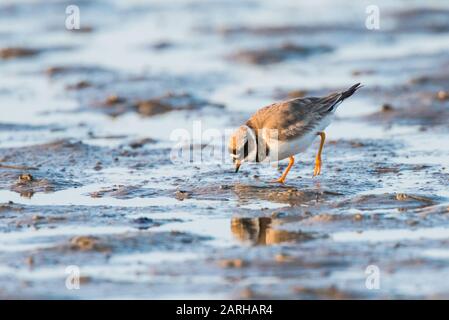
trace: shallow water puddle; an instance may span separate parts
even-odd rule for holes
[[[171,197],[138,198],[126,199],[104,198],[91,198],[93,197],[82,195],[89,192],[101,190],[101,187],[93,189],[93,186],[74,189],[69,189],[55,192],[50,194],[46,193],[39,193],[34,195],[30,198],[22,197],[17,193],[10,191],[0,190],[0,202],[6,202],[11,201],[15,203],[30,205],[37,205],[41,206],[48,205],[60,206],[69,205],[94,206],[106,206],[129,207],[173,206],[179,204],[179,200]],[[206,201],[191,199],[186,199],[184,203],[202,207],[207,207],[213,205],[219,205],[220,201],[214,201],[210,200]],[[94,186],[99,187],[99,185]]]
[[[411,241],[425,239],[432,239],[436,240],[449,238],[449,228],[443,227],[436,227],[434,228],[418,228],[414,230],[404,229],[378,230],[368,230],[357,232],[358,231],[350,232],[342,232],[331,234],[330,236],[334,241],[341,242],[361,242],[359,241],[376,242],[401,241]]]
[[[153,228],[154,231],[170,231],[174,230],[182,232],[187,232],[212,238],[207,243],[214,246],[221,247],[227,247],[239,244],[232,235],[229,219],[230,218],[202,217],[195,217],[194,219],[187,221],[170,223],[159,227]]]
[[[427,249],[429,250],[425,250],[422,254],[425,258],[426,257],[434,259],[441,259],[445,260],[449,259],[449,250],[443,249]]]

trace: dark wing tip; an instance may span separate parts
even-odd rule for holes
[[[355,91],[357,91],[359,88],[364,87],[360,84],[362,83],[358,83],[352,86],[347,90],[341,93],[341,96],[339,100],[341,101],[353,95]]]

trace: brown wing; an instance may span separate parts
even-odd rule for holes
[[[286,140],[292,137],[300,135],[314,129],[319,122],[330,110],[337,102],[341,95],[340,93],[335,93],[323,98],[310,97],[304,98],[299,98],[273,104],[263,108],[258,111],[248,120],[247,125],[253,128],[257,131],[262,128],[267,129],[273,129],[277,130],[271,136],[277,132],[278,140]]]

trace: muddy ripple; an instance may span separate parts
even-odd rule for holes
[[[267,65],[293,59],[305,58],[311,55],[327,53],[331,52],[333,48],[326,46],[304,46],[288,43],[287,43],[277,47],[272,47],[264,49],[250,49],[237,52],[229,57],[232,60],[257,65]]]

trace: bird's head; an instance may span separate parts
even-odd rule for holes
[[[245,125],[242,125],[231,135],[228,148],[229,148],[230,155],[236,168],[236,173],[237,173],[243,161],[248,160],[248,159],[251,154],[257,153],[257,148],[254,130],[249,127]]]

